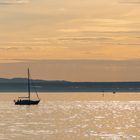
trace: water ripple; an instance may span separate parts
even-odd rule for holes
[[[44,140],[48,139],[55,140],[86,140],[93,139],[98,140],[102,139],[113,140],[120,140],[124,139],[133,140],[140,140],[140,125],[139,121],[140,117],[140,101],[124,101],[126,102],[118,101],[71,101],[67,102],[63,101],[52,101],[45,103],[41,102],[39,106],[16,106],[11,102],[6,101],[4,102],[0,101],[0,140],[11,140],[20,139],[25,140],[29,139],[34,140]]]

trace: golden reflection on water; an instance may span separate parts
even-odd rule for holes
[[[0,140],[103,140],[140,140],[140,101],[45,101],[47,102],[42,101],[38,106],[15,106],[12,101],[0,101]]]

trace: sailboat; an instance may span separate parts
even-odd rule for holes
[[[36,90],[35,89],[37,97],[39,99],[35,100],[31,100],[31,87],[30,89],[31,84],[30,77],[30,72],[28,67],[28,96],[26,97],[18,97],[18,100],[14,100],[15,105],[37,105],[40,101],[39,97]]]

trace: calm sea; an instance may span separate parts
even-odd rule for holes
[[[140,101],[79,101],[73,101],[69,100],[65,101],[41,101],[39,105],[35,106],[18,106],[14,105],[13,100],[0,100],[0,139],[3,140],[140,140]]]

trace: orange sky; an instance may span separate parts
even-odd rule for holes
[[[140,0],[70,0],[40,0],[42,1],[34,0],[0,0],[0,65],[4,64],[22,61],[20,59],[29,60],[82,60],[102,60],[100,61],[109,60],[115,61],[118,60],[122,61],[133,60],[139,60],[140,58]],[[9,75],[9,76],[5,73],[0,72],[0,77],[14,77],[14,75]],[[96,78],[94,79],[99,80],[107,80],[107,78],[100,79]],[[65,76],[61,79],[70,79]],[[72,79],[77,81],[78,79]],[[55,67],[53,65],[52,69]],[[114,77],[109,80],[114,79]]]
[[[140,2],[133,0],[85,0],[78,0],[74,1],[64,0],[56,1],[58,0],[43,0],[39,1],[35,0],[0,0],[0,32],[1,30],[0,39],[0,59],[23,59],[21,58],[32,59],[105,59],[114,60],[139,59],[140,57],[140,40],[139,42],[140,34]]]

